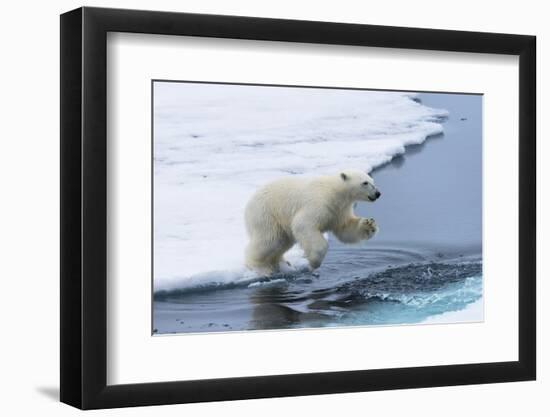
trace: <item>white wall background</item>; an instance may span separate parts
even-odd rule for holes
[[[0,276],[4,283],[0,313],[3,332],[0,347],[0,409],[4,415],[22,415],[34,412],[61,416],[77,414],[76,410],[58,402],[59,294],[59,167],[59,14],[82,5],[79,1],[62,0],[54,2],[9,2],[3,5],[1,22],[0,109],[2,120],[0,156],[0,176],[2,195],[0,219]],[[549,73],[550,33],[543,2],[532,0],[517,2],[483,2],[467,0],[444,4],[440,1],[346,1],[331,2],[284,0],[265,2],[250,0],[217,0],[97,1],[89,0],[85,5],[206,13],[243,15],[449,29],[533,34],[538,36],[538,98],[539,224],[538,346],[539,352],[538,381],[534,382],[291,398],[99,411],[98,415],[181,415],[212,416],[216,415],[267,416],[310,414],[326,416],[342,413],[357,413],[373,415],[458,416],[483,414],[544,416],[550,411],[546,396],[550,389],[550,363],[545,353],[549,351],[550,326],[546,323],[550,310],[543,297],[550,292],[550,285],[545,279],[550,272],[550,267],[544,256],[550,249],[550,221],[539,214],[550,210],[550,192],[542,187],[550,177],[550,166],[541,163],[550,156],[550,146],[542,140],[549,130],[549,122],[541,120],[550,96],[550,84],[542,74]]]

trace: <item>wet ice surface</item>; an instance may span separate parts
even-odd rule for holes
[[[279,90],[269,99],[233,92],[220,101],[219,90],[201,96],[198,104],[191,88],[175,93],[171,90],[160,103],[155,118],[155,271],[154,328],[157,334],[169,333],[419,323],[452,311],[472,312],[452,321],[483,321],[482,310],[470,308],[482,300],[481,235],[481,96],[419,94],[420,103],[411,100],[411,94],[377,93],[366,97],[333,95],[330,101],[323,95],[290,99]],[[250,194],[263,183],[283,175],[329,172],[349,166],[372,170],[372,174],[384,196],[374,204],[358,204],[357,214],[376,218],[381,230],[373,240],[354,246],[340,244],[329,237],[330,248],[326,260],[315,275],[303,271],[304,262],[297,247],[287,256],[294,265],[284,274],[262,278],[242,268],[242,252],[246,239],[241,212]],[[309,112],[295,114],[297,109],[313,107]]]

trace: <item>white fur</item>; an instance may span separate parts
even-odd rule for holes
[[[358,170],[347,170],[338,174],[309,178],[291,177],[275,181],[259,189],[248,203],[245,212],[245,222],[250,241],[246,250],[246,262],[248,267],[263,273],[271,273],[278,270],[283,254],[298,242],[302,248],[312,270],[320,266],[327,252],[328,244],[323,236],[324,232],[331,231],[341,242],[354,243],[368,239],[376,233],[377,227],[373,219],[359,218],[354,215],[353,206],[356,201],[373,201],[380,195],[370,175]]]

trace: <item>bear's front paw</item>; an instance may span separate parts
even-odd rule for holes
[[[362,218],[360,222],[360,229],[363,235],[364,239],[368,239],[372,237],[373,235],[377,233],[378,229],[378,227],[374,219],[372,218]]]

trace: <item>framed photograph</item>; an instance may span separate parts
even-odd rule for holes
[[[61,15],[61,401],[85,409],[534,380],[536,372],[535,40],[534,36],[84,7]]]

